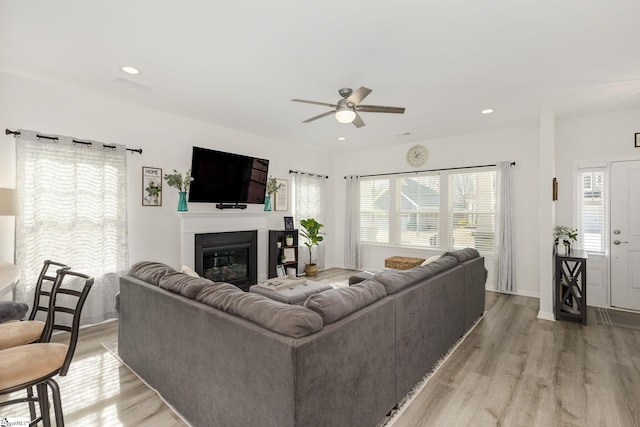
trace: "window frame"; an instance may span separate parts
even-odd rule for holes
[[[450,187],[452,183],[450,175],[489,172],[498,173],[496,165],[491,167],[463,168],[467,170],[455,169],[450,169],[409,174],[372,175],[360,178],[361,202],[362,200],[362,184],[368,181],[379,180],[388,180],[389,190],[388,222],[387,226],[388,242],[367,240],[363,238],[363,230],[367,228],[362,224],[362,210],[360,210],[361,244],[368,246],[377,246],[440,251],[453,250],[453,242],[449,235],[452,229],[453,211],[450,207],[449,198]],[[421,244],[403,244],[399,234],[401,228],[400,221],[404,212],[397,204],[400,180],[408,177],[423,176],[429,177],[435,175],[439,177],[439,195],[436,246]],[[497,188],[494,184],[493,189],[493,212],[467,211],[472,214],[489,214],[493,216],[493,227],[495,236],[495,231],[498,212],[495,202],[497,198]],[[495,239],[491,250],[478,249],[482,255],[491,256],[495,254]],[[418,213],[428,213],[427,210]]]

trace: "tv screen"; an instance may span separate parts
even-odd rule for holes
[[[269,160],[197,147],[193,147],[191,173],[194,179],[190,185],[189,202],[234,203],[264,204],[265,190],[268,173]]]

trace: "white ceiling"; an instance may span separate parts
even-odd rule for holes
[[[310,143],[330,150],[349,150],[536,123],[541,104],[553,105],[559,118],[640,107],[640,2],[633,0],[472,0],[320,1],[292,0],[227,2],[196,0],[177,1],[127,0],[93,1],[79,0],[1,0],[0,5],[0,70],[82,89],[137,104],[284,141]],[[326,107],[290,102],[294,98],[336,103],[339,88],[363,86],[374,89],[363,103],[406,107],[406,114],[361,113],[366,125],[362,128],[337,123],[331,116],[306,124],[301,121],[326,111]],[[151,91],[112,83],[119,76],[153,87]],[[122,65],[136,66],[143,74],[131,77],[119,70]],[[483,108],[495,108],[493,115],[480,115]]]

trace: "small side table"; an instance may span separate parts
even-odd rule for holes
[[[585,326],[587,323],[587,284],[586,267],[588,255],[586,251],[578,250],[573,250],[568,255],[555,255],[555,275],[554,298],[554,314],[556,320],[570,320],[581,321]]]

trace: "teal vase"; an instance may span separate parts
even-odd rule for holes
[[[266,195],[265,197],[264,206],[264,211],[272,211],[271,203],[271,199],[270,195]]]
[[[186,199],[187,192],[180,191],[179,194],[178,210],[179,212],[188,211],[187,198]]]

